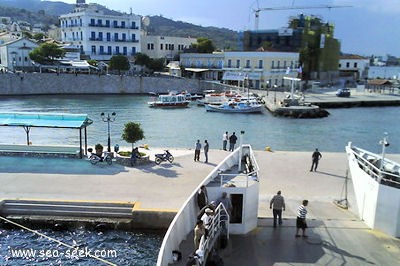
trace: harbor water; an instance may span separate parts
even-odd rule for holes
[[[107,124],[101,120],[100,114],[116,112],[116,120],[110,124],[112,146],[117,145],[130,147],[130,145],[122,140],[121,136],[124,124],[131,121],[139,123],[144,131],[145,139],[136,144],[147,144],[151,147],[162,147],[193,148],[195,141],[207,139],[210,144],[210,148],[220,149],[222,135],[225,131],[238,133],[245,130],[244,142],[251,144],[254,149],[261,150],[268,146],[273,150],[290,151],[310,151],[317,147],[323,152],[344,152],[344,147],[350,141],[356,145],[376,152],[380,151],[379,141],[387,131],[391,145],[386,152],[393,153],[400,153],[400,124],[398,120],[399,107],[352,108],[336,109],[327,109],[330,113],[329,117],[318,119],[291,119],[280,117],[275,117],[266,110],[261,114],[231,114],[206,112],[204,108],[191,103],[189,108],[179,109],[158,109],[148,107],[147,103],[151,98],[147,96],[123,95],[72,95],[68,96],[35,96],[1,97],[0,112],[36,112],[79,113],[88,114],[89,118],[93,120],[93,124],[88,127],[88,140],[89,146],[94,146],[97,142],[107,146]],[[79,145],[79,131],[71,129],[56,129],[34,128],[30,130],[30,140],[33,145]],[[0,143],[7,144],[26,144],[26,135],[23,127],[0,127]]]

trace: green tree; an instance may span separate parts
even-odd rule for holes
[[[164,58],[160,58],[158,59],[151,59],[149,64],[148,67],[150,69],[153,71],[160,71],[164,70],[164,65],[165,67],[164,62],[165,62]]]
[[[211,40],[207,38],[201,37],[197,39],[197,43],[193,44],[192,47],[196,49],[198,53],[213,53],[211,52],[215,51],[215,47]]]
[[[146,66],[146,67],[150,65],[151,58],[147,55],[143,53],[136,53],[134,57],[135,59],[135,64],[137,65]]]
[[[112,70],[118,70],[119,75],[122,71],[126,71],[130,69],[130,66],[129,61],[127,57],[123,55],[115,55],[110,58],[109,68]]]
[[[41,64],[52,62],[57,58],[62,58],[65,54],[65,50],[57,45],[53,43],[45,43],[43,44],[42,44],[31,52],[29,54],[30,59]]]
[[[44,37],[45,39],[46,35],[42,33],[37,33],[33,35],[32,38],[38,41],[42,41]]]
[[[92,66],[97,67],[98,63],[97,60],[91,59],[86,61],[89,63],[88,64]]]
[[[142,131],[140,123],[130,122],[129,122],[125,124],[122,136],[121,136],[123,140],[124,140],[128,143],[131,143],[133,148],[134,143],[145,138],[143,130]]]

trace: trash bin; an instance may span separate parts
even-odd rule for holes
[[[117,143],[114,147],[114,152],[118,153],[119,149],[119,145]]]

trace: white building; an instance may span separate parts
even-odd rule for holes
[[[290,81],[284,79],[284,77],[298,77],[299,53],[289,52],[222,52],[210,54],[192,53],[181,54],[180,62],[185,71],[194,72],[193,76],[200,78],[211,80],[221,80],[226,83],[242,86],[244,81],[248,80],[250,88],[266,88],[274,86],[289,86]]]
[[[197,42],[197,39],[193,38],[176,37],[166,36],[153,36],[145,34],[141,36],[141,52],[148,55],[151,58],[155,59],[160,58],[164,58],[168,61],[171,61],[177,54],[182,53],[185,49],[189,48],[192,44]]]
[[[81,53],[88,56],[92,59],[99,60],[108,60],[114,55],[121,55],[132,56],[141,51],[140,42],[140,27],[141,17],[134,14],[126,14],[119,16],[104,14],[102,11],[98,10],[96,5],[87,5],[81,4],[76,7],[72,13],[66,14],[60,16],[61,32],[61,41],[70,43],[81,50]]]
[[[369,59],[367,58],[356,55],[346,55],[340,57],[338,70],[339,70],[341,76],[352,76],[354,80],[364,79],[367,78],[369,66]]]
[[[0,68],[4,71],[9,71],[22,70],[27,69],[33,66],[32,62],[29,57],[29,53],[38,46],[36,43],[29,40],[25,38],[21,38],[19,39],[15,39],[4,43],[0,43]]]

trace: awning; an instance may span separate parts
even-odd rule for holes
[[[186,71],[197,72],[195,73],[200,72],[204,72],[209,70],[210,69],[195,68],[185,68]]]
[[[253,80],[260,80],[261,78],[261,73],[249,72],[250,73],[243,72],[225,71],[222,79],[224,80],[243,81],[246,79]]]

